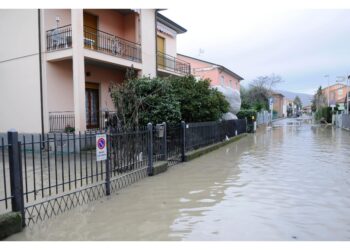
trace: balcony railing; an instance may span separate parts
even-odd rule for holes
[[[75,116],[73,111],[66,111],[62,112],[50,112],[49,114],[49,118],[50,132],[69,132],[69,130],[75,127]]]
[[[137,43],[132,42],[111,34],[86,26],[84,26],[84,46],[85,48],[122,58],[136,62],[141,62],[141,45]],[[47,47],[47,51],[54,51],[62,49],[71,48],[72,46],[72,30],[71,25],[65,25],[67,26],[60,27],[46,31],[46,35]]]
[[[162,69],[168,71],[174,72],[179,74],[186,75],[190,74],[190,64],[182,60],[178,59],[177,58],[163,53],[158,51],[157,54],[157,63],[158,69]]]
[[[52,51],[61,49],[70,48],[72,47],[72,32],[71,25],[65,25],[67,26],[60,27],[53,29],[47,31],[46,34],[47,47],[47,51]]]
[[[73,132],[75,129],[75,116],[74,111],[65,111],[61,112],[49,112],[49,118],[50,132],[54,133],[57,132]],[[106,121],[114,117],[116,113],[115,111],[99,111],[97,112],[86,112],[86,125],[87,129],[92,130],[96,129],[100,130],[104,130],[106,127]]]
[[[94,50],[111,55],[137,62],[141,62],[141,45],[124,39],[114,35],[86,26],[84,26],[84,46],[89,49]]]

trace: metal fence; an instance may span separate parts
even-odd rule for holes
[[[257,115],[256,121],[258,126],[261,125],[267,125],[270,121],[271,123],[271,116],[270,112],[269,112],[265,110],[264,111],[258,112]]]
[[[49,124],[51,133],[58,132],[74,132],[75,128],[75,115],[74,111],[63,111],[61,112],[49,112]],[[86,112],[87,123],[90,130],[104,130],[108,127],[107,121],[111,120],[116,112],[114,111],[99,111],[95,112]]]
[[[53,51],[61,49],[71,48],[72,46],[72,32],[71,25],[65,25],[67,26],[58,27],[54,29],[48,30],[46,33],[46,43],[47,51]]]
[[[159,51],[157,53],[157,63],[158,69],[162,69],[173,72],[178,73],[183,75],[187,75],[190,74],[191,68],[190,64],[186,62],[175,57],[163,53]]]
[[[342,120],[341,124],[342,128],[349,129],[350,129],[350,115],[348,114],[342,114]]]
[[[93,28],[88,26],[84,26],[84,42],[85,48],[99,51],[100,52],[119,57],[133,61],[137,62],[141,62],[141,46],[140,44],[129,41],[122,38],[106,32],[99,30]]]
[[[225,140],[230,137],[246,132],[246,120],[229,120],[231,121],[182,124],[158,124],[153,127],[151,123],[146,127],[129,130],[121,129],[110,129],[106,132],[108,157],[106,161],[97,161],[96,154],[96,135],[106,131],[89,131],[82,133],[55,133],[18,136],[18,132],[8,132],[8,138],[0,138],[0,213],[11,211],[20,211],[24,217],[23,224],[28,225],[41,221],[93,200],[100,198],[141,179],[153,174],[153,165],[158,161],[168,161],[169,166],[185,160],[185,152]]]
[[[213,144],[222,141],[239,134],[246,132],[246,121],[242,119],[243,120],[228,120],[224,121],[212,122],[192,123],[186,124],[186,151],[193,150]]]

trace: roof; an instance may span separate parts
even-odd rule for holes
[[[173,21],[163,15],[158,12],[157,13],[157,21],[176,31],[179,35],[180,34],[187,32],[187,30]]]
[[[279,95],[283,97],[284,97],[284,95],[278,92],[276,92],[272,91],[272,95]]]
[[[237,74],[227,68],[226,67],[219,64],[214,63],[200,59],[196,58],[181,54],[177,53],[178,55],[182,56],[196,60],[216,66],[225,72],[232,75],[237,79],[240,80],[244,80],[244,78],[243,78]]]
[[[346,85],[342,83],[336,83],[331,85],[330,85],[326,87],[322,88],[322,90],[326,90],[327,89],[335,86],[339,86],[339,88],[343,88],[347,86],[348,85]]]

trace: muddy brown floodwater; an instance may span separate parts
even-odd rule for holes
[[[329,127],[318,127],[305,124],[301,126],[290,125],[288,120],[283,120],[271,129],[262,130],[255,134],[251,134],[239,141],[190,162],[174,166],[167,172],[154,177],[144,179],[108,197],[75,209],[37,225],[11,237],[7,240],[350,240],[350,132]]]

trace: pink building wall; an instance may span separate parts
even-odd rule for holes
[[[137,42],[137,26],[136,28],[137,23],[136,21],[138,17],[138,13],[131,13],[123,15],[116,10],[108,9],[85,9],[84,12],[98,16],[98,29],[105,32],[118,36],[122,38],[133,42]],[[45,31],[56,28],[56,17],[60,17],[59,27],[71,24],[71,9],[44,9],[44,23]]]
[[[180,55],[177,55],[177,58],[187,62],[191,64],[191,73],[196,76],[198,76],[203,79],[207,79],[207,78],[211,80],[211,86],[217,86],[222,85],[221,82],[221,76],[225,77],[224,78],[224,82],[223,86],[230,87],[239,91],[240,89],[240,81],[230,74],[227,73],[218,68],[213,68],[215,65],[198,60]],[[231,83],[230,85],[230,81],[231,79]]]
[[[73,86],[73,79],[72,60],[65,60],[61,61],[53,62],[48,62],[46,65],[47,90],[48,112],[65,111],[74,111]]]
[[[85,78],[86,82],[90,82],[99,84],[100,100],[100,110],[104,110],[106,109],[111,110],[115,110],[115,107],[110,96],[109,92],[109,88],[111,83],[122,83],[124,79],[125,75],[125,71],[116,69],[106,68],[101,67],[89,64],[85,64],[85,71],[90,73],[90,76],[86,76]]]
[[[123,15],[116,10],[102,9],[87,9],[83,11],[97,16],[98,16],[98,29],[105,32],[112,34],[132,42],[136,42],[136,13],[132,13]]]
[[[49,112],[66,111],[74,111],[73,83],[72,60],[64,60],[51,63],[47,63],[47,88],[48,110]],[[125,75],[125,71],[121,70],[101,67],[89,64],[85,64],[85,71],[89,72],[90,76],[85,76],[85,81],[99,84],[100,102],[100,109],[103,110],[107,109],[110,110],[115,110],[115,108],[109,93],[109,88],[111,83],[122,83]]]
[[[59,27],[72,24],[71,23],[71,10],[69,9],[45,9],[44,12],[44,23],[45,31],[48,30],[56,28],[57,23],[56,22],[56,17],[59,17],[60,21],[59,23]]]

